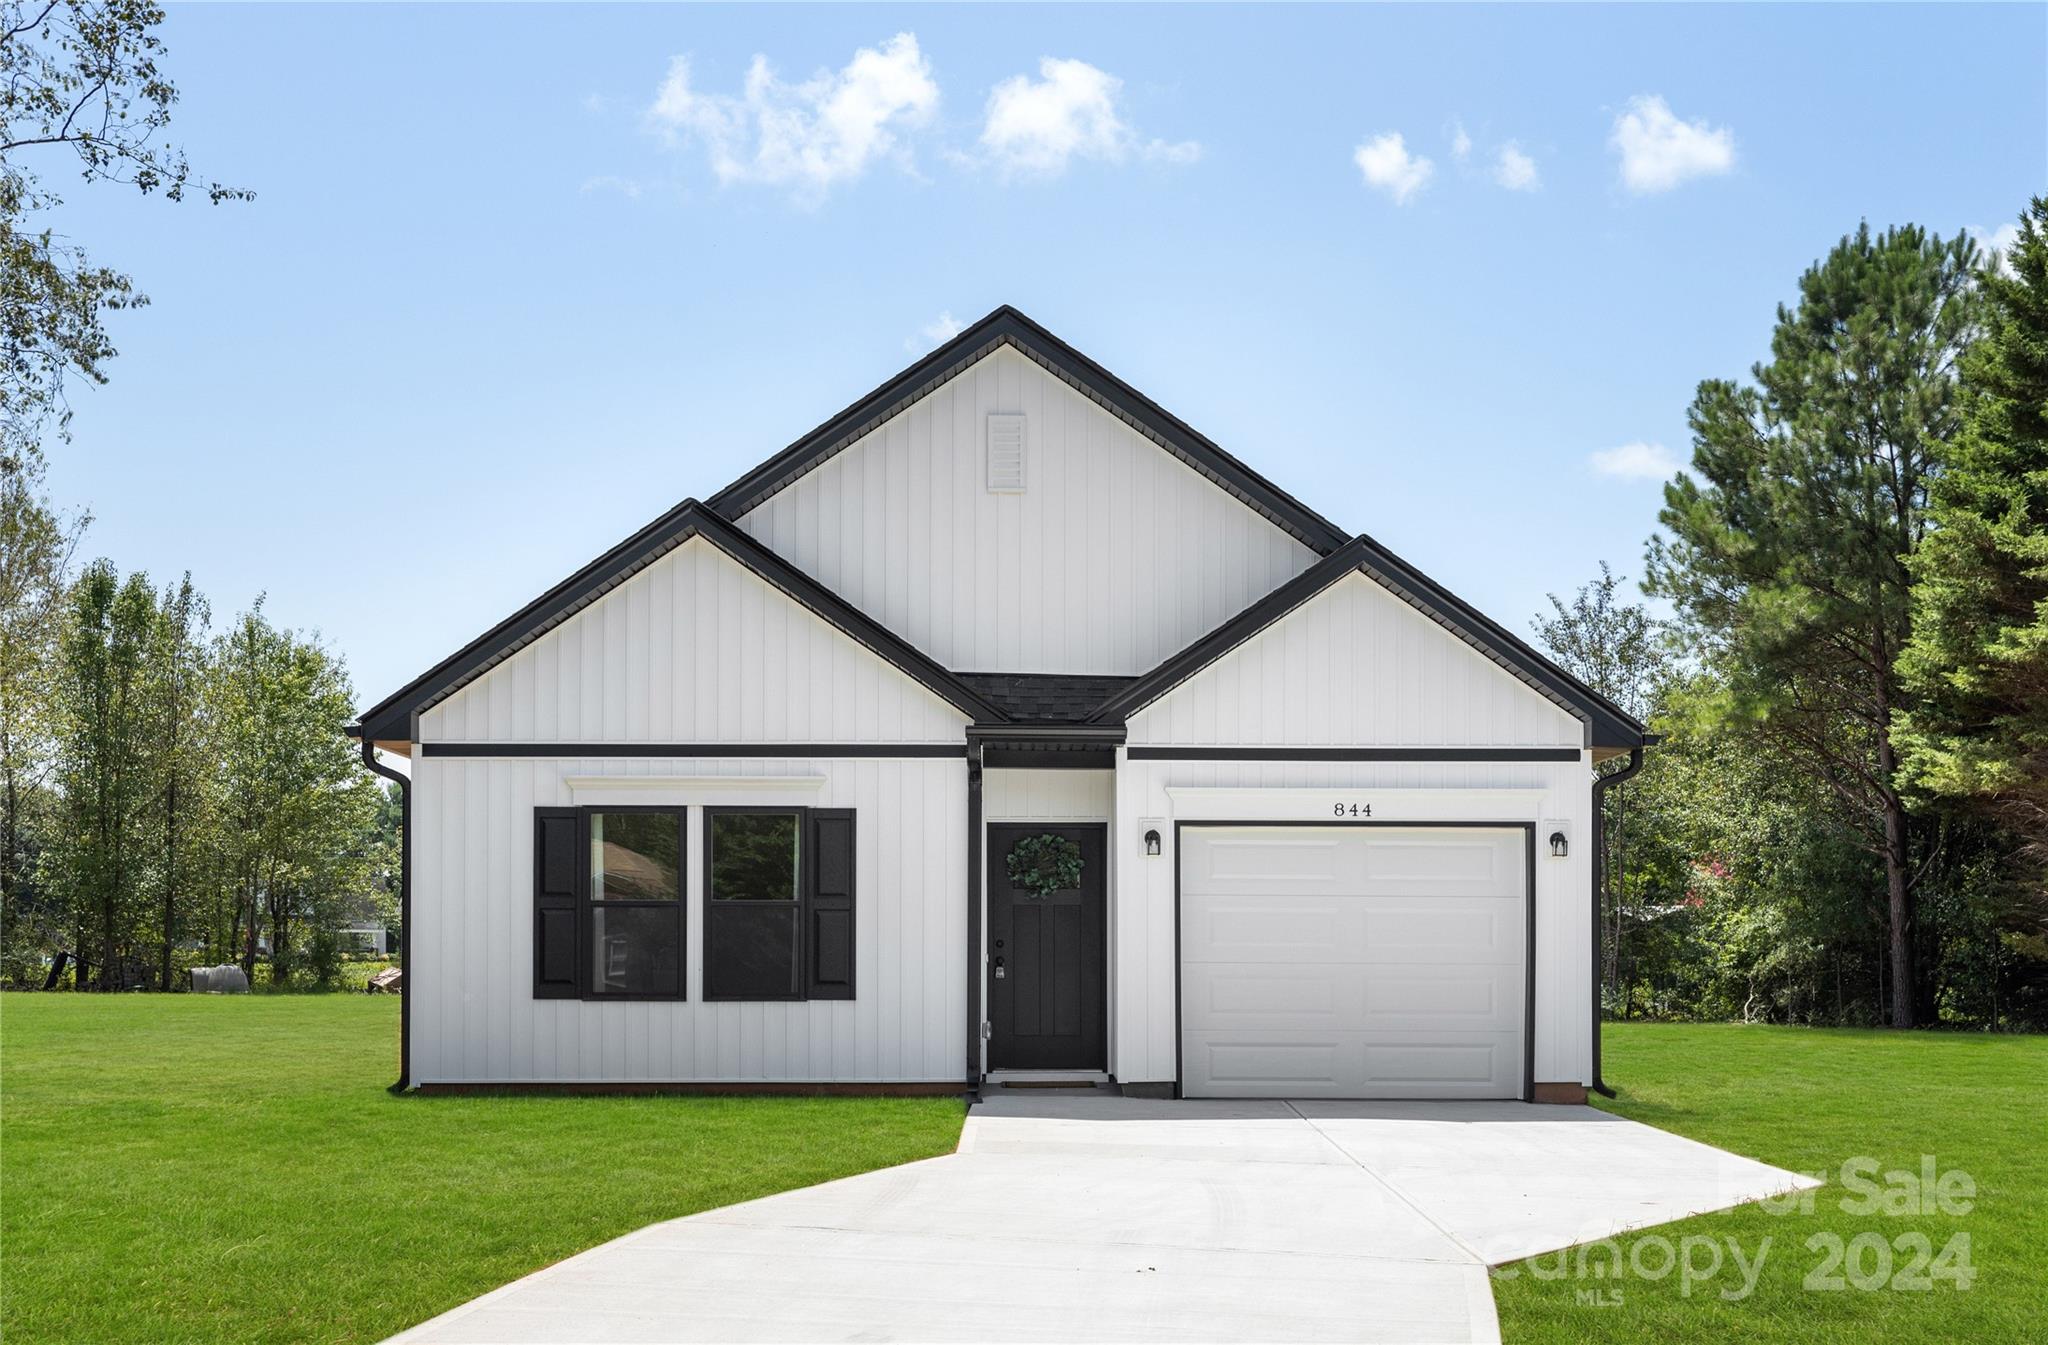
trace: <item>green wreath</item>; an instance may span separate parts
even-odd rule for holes
[[[1006,870],[1012,884],[1041,899],[1054,893],[1079,888],[1083,869],[1080,847],[1073,840],[1051,833],[1021,838],[1011,849],[1006,859]]]

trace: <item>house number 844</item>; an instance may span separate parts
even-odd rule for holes
[[[1334,817],[1371,817],[1371,804],[1347,804],[1340,802],[1334,805]]]

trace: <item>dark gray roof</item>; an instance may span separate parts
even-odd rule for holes
[[[998,707],[1010,719],[1019,723],[1056,723],[1077,724],[1087,721],[1101,705],[1138,679],[1128,676],[994,673],[961,673],[955,675],[978,695]]]

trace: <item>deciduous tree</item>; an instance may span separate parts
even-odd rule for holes
[[[0,0],[0,432],[17,455],[36,452],[47,419],[69,420],[63,385],[69,373],[104,383],[104,365],[116,352],[102,321],[104,312],[147,303],[125,273],[92,262],[83,248],[56,230],[50,216],[62,200],[45,182],[47,167],[69,160],[85,182],[117,182],[176,201],[198,185],[182,152],[159,141],[179,94],[160,66],[162,8],[152,0]],[[208,182],[202,190],[215,204],[252,193]]]

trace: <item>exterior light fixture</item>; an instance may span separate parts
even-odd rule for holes
[[[1552,856],[1556,858],[1565,858],[1568,853],[1568,842],[1566,834],[1562,830],[1551,832],[1548,839]]]
[[[1146,832],[1144,836],[1145,852],[1148,857],[1158,857],[1162,852],[1161,836],[1158,830],[1154,829]]]

